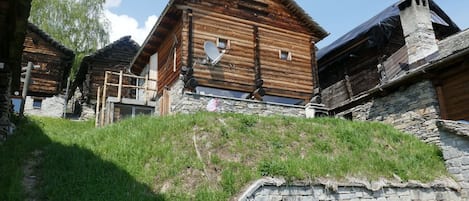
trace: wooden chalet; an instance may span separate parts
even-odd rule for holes
[[[383,119],[389,121],[394,121],[391,116],[401,116],[405,113],[422,114],[418,118],[427,125],[432,125],[432,121],[436,118],[455,120],[469,120],[469,61],[469,30],[461,31],[455,23],[431,0],[402,0],[348,33],[318,53],[319,72],[323,103],[331,109],[331,113],[340,115],[356,113],[361,115],[359,119]],[[427,94],[414,97],[405,89],[419,86]],[[414,98],[427,98],[424,102],[401,102]],[[399,97],[400,100],[390,100],[385,97]],[[419,29],[423,24],[425,29]],[[414,111],[405,111],[407,108]],[[431,83],[430,87],[425,83]]]
[[[69,49],[55,40],[50,36],[32,23],[28,23],[27,34],[24,43],[24,48],[22,58],[22,65],[23,67],[27,66],[28,62],[32,62],[34,66],[31,72],[31,83],[28,90],[28,96],[33,96],[48,97],[60,94],[66,89],[67,82],[73,63],[75,56],[73,50]]]
[[[6,135],[11,132],[10,113],[11,115],[11,98],[10,100],[11,91],[17,90],[19,87],[20,79],[21,59],[23,44],[27,26],[27,18],[28,20],[31,4],[31,0],[0,0],[0,140],[5,138]]]
[[[418,62],[409,61],[408,47],[406,45],[399,7],[400,3],[396,3],[369,20],[352,30],[328,46],[320,50],[317,55],[318,59],[320,83],[323,103],[330,108],[335,108],[340,107],[368,93],[368,91],[392,80],[404,74],[422,64],[422,61]],[[434,1],[428,0],[430,9],[433,29],[436,40],[440,41],[460,31],[458,27]]]
[[[149,81],[150,88],[154,88],[158,92],[151,95],[153,101],[164,95],[164,91],[172,90],[174,84],[182,74],[185,91],[197,92],[223,90],[230,92],[239,98],[273,100],[289,99],[292,104],[304,105],[310,101],[319,85],[318,83],[316,59],[316,43],[328,35],[294,0],[198,0],[194,1],[182,0],[170,0],[158,21],[131,64],[131,73],[138,75],[149,75],[150,79],[155,78],[156,82]],[[225,53],[218,64],[211,64],[204,50],[205,42],[211,42],[217,46],[218,50]]]
[[[78,87],[82,93],[81,102],[96,104],[98,98],[97,97],[98,88],[103,87],[106,71],[118,72],[121,71],[127,72],[129,64],[139,50],[140,46],[128,35],[117,40],[92,54],[84,58],[76,75],[75,81],[72,86],[73,91]],[[112,91],[107,94],[110,96],[117,97],[117,89],[111,89]],[[130,84],[132,80],[126,80],[124,84]]]
[[[74,61],[75,55],[73,50],[69,49],[55,40],[49,35],[32,23],[28,23],[26,35],[23,46],[22,61],[21,66],[26,67],[30,61],[33,65],[31,70],[31,74],[24,107],[24,113],[29,114],[58,117],[62,117],[64,112],[65,96],[68,78]],[[16,109],[21,102],[14,98],[14,102]],[[18,90],[14,95],[22,95],[22,90]],[[20,88],[23,88],[23,81]]]

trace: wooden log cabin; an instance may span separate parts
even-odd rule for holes
[[[55,40],[49,35],[32,23],[28,23],[27,31],[23,46],[24,48],[22,55],[22,66],[26,67],[30,61],[33,65],[31,72],[31,78],[23,113],[29,114],[57,117],[62,117],[64,111],[65,97],[67,82],[75,56],[74,52]],[[19,90],[14,95],[22,95],[22,90]],[[14,101],[15,107],[18,106],[19,101]],[[23,83],[19,87],[22,89]]]
[[[367,120],[381,120],[393,123],[404,129],[407,125],[397,125],[404,122],[420,121],[422,128],[428,125],[433,125],[436,118],[469,121],[469,61],[469,30],[461,31],[458,27],[438,5],[432,0],[403,0],[388,8],[373,18],[354,29],[318,53],[319,72],[323,103],[331,109],[331,113],[348,118]],[[425,28],[420,29],[424,24]]]
[[[105,76],[105,72],[108,71],[116,72],[123,71],[128,72],[128,66],[138,51],[140,47],[135,41],[131,39],[131,36],[124,36],[103,48],[84,58],[76,75],[75,81],[72,86],[73,91],[79,88],[82,94],[80,102],[95,105],[97,101],[97,96],[98,88],[103,87]],[[107,95],[117,97],[117,89],[113,87]],[[125,80],[125,84],[129,84],[133,81],[129,79],[130,80]],[[117,78],[113,77],[114,82]],[[128,95],[130,92],[126,92]]]
[[[12,127],[10,122],[11,108],[11,91],[19,89],[21,62],[21,58],[23,46],[31,4],[31,0],[0,0],[0,141],[6,138],[7,134],[11,133]]]
[[[157,82],[148,84],[157,89],[157,94],[152,95],[154,100],[162,96],[165,90],[170,90],[181,75],[186,91],[211,93],[220,90],[236,98],[264,100],[303,105],[309,102],[315,93],[315,89],[319,88],[315,55],[316,51],[315,44],[328,35],[294,0],[198,0],[194,1],[180,0],[171,0],[135,58],[131,65],[131,72],[137,75],[149,75],[156,78]],[[205,42],[210,42],[225,53],[217,64],[212,64],[204,51]]]
[[[396,3],[349,32],[328,46],[321,49],[318,53],[318,62],[321,91],[323,103],[328,107],[333,109],[347,104],[355,99],[367,94],[368,91],[380,85],[391,81],[417,67],[423,62],[409,61],[408,47],[405,40],[403,27],[401,21],[401,13],[399,7],[399,3]],[[460,31],[458,27],[438,5],[433,0],[428,0],[432,21],[431,26],[437,40],[440,41]]]

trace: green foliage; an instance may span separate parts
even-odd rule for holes
[[[106,0],[32,0],[31,12],[29,20],[61,43],[75,52],[76,56],[72,71],[72,75],[74,75],[83,57],[95,51],[109,42],[109,37],[108,33],[109,27],[109,21],[104,17],[103,10],[103,5]]]
[[[401,133],[390,127],[379,123],[352,122],[336,119],[303,119],[284,117],[263,117],[228,114],[199,113],[191,115],[178,115],[158,118],[144,117],[124,121],[105,128],[94,129],[93,122],[74,122],[60,119],[36,118],[21,121],[17,134],[0,149],[0,189],[6,189],[6,195],[0,194],[0,200],[24,200],[21,184],[22,173],[20,167],[34,149],[43,149],[44,161],[36,172],[41,181],[41,195],[51,201],[58,200],[227,200],[237,193],[249,183],[264,176],[283,177],[290,181],[317,178],[341,179],[349,176],[373,180],[381,178],[393,179],[395,174],[405,180],[419,180],[425,182],[448,175],[445,168],[441,153],[436,146],[428,145],[409,135]],[[196,134],[198,147],[202,160],[197,157],[192,137]]]

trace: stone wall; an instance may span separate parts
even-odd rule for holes
[[[194,113],[198,111],[207,111],[207,106],[210,101],[216,100],[218,103],[217,112],[228,113],[236,113],[251,114],[263,116],[276,115],[292,116],[297,117],[306,117],[305,106],[300,106],[270,103],[244,99],[230,98],[219,96],[198,94],[183,92],[183,82],[178,80],[171,88],[170,94],[171,104],[171,113],[182,113],[186,114],[190,113]],[[158,115],[159,107],[159,101],[158,99],[156,110]]]
[[[396,128],[402,131],[413,134],[425,142],[439,144],[439,133],[435,122],[440,118],[439,111],[439,105],[437,95],[435,89],[430,81],[423,81],[405,88],[402,88],[384,97],[377,97],[372,100],[355,107],[346,111],[341,112],[336,116],[344,116],[351,113],[354,120],[362,120],[381,121],[392,125]]]
[[[441,149],[443,150],[443,154],[448,171],[452,174],[456,181],[460,184],[463,189],[463,194],[468,201],[469,199],[469,125],[452,121],[444,121],[442,120],[437,122],[440,129],[441,141]]]
[[[11,104],[10,95],[9,97],[10,92],[9,88],[10,88],[11,77],[9,73],[5,73],[0,70],[0,124],[0,142],[6,140],[7,135],[10,134],[10,130],[11,125],[10,120]]]
[[[43,97],[39,97],[36,99],[42,99],[42,106],[39,110],[33,107],[33,103],[34,97],[29,96],[26,98],[25,107],[24,113],[27,115],[44,116],[51,117],[55,117],[59,118],[63,116],[64,105],[65,101],[65,97],[61,95],[56,95],[58,96],[48,97],[49,98]]]
[[[438,201],[442,200],[453,201],[459,201],[466,200],[460,196],[458,189],[454,189],[451,184],[445,184],[445,182],[429,184],[407,183],[408,184],[400,183],[396,185],[392,184],[385,184],[375,189],[372,189],[363,184],[344,184],[332,185],[328,182],[323,183],[287,184],[284,181],[276,179],[261,179],[247,189],[248,190],[236,199],[239,201],[276,201],[280,200],[309,201],[331,201],[335,200],[362,201],[422,201]]]

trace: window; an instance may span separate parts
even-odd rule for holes
[[[279,51],[279,59],[282,60],[287,61],[291,61],[292,59],[292,53],[288,51],[280,50]]]
[[[221,38],[217,38],[217,47],[221,49],[230,49],[230,40]]]
[[[36,109],[41,109],[42,107],[42,99],[33,99],[33,108]]]
[[[13,108],[14,112],[18,114],[20,112],[20,108],[22,103],[22,99],[20,98],[13,98],[11,99],[13,106]]]

